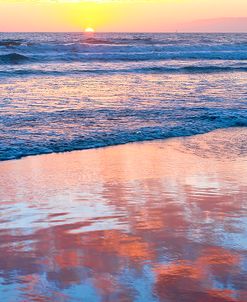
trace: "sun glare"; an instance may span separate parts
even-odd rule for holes
[[[93,33],[96,31],[91,27],[87,27],[85,30],[86,33]]]

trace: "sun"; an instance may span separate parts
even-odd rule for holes
[[[87,27],[85,30],[86,33],[93,33],[96,31],[91,27]]]

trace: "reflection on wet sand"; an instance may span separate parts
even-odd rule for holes
[[[1,301],[141,301],[210,302],[247,301],[247,227],[246,223],[247,205],[247,151],[237,144],[237,137],[247,138],[247,130],[243,128],[215,132],[191,138],[127,145],[86,151],[26,158],[21,161],[0,162],[0,206],[2,214],[0,218],[0,291]],[[233,137],[236,142],[230,151],[228,143]],[[221,159],[217,154],[217,150],[221,150]]]

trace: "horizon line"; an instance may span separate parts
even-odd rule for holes
[[[95,31],[94,33],[90,33],[92,36],[92,34],[103,33],[145,33],[155,34],[170,33],[176,33],[185,34],[189,33],[200,34],[225,34],[237,33],[238,34],[247,34],[247,31],[182,31],[177,30],[173,31]],[[0,31],[0,34],[5,33],[83,33],[88,34],[83,30],[81,31]]]

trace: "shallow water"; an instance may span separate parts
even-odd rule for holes
[[[246,146],[247,130],[237,128],[184,139],[134,144],[68,153],[47,155],[0,163],[0,206],[1,210],[0,225],[0,301],[49,301],[53,302],[78,301],[93,302],[97,301],[184,302],[245,302],[247,295],[247,152]]]
[[[131,142],[190,135],[207,132],[214,129],[247,125],[247,99],[246,95],[247,79],[247,34],[97,34],[90,36],[78,33],[50,34],[31,33],[27,34],[0,34],[0,160],[14,159],[29,155],[84,149],[102,146],[114,145]]]

